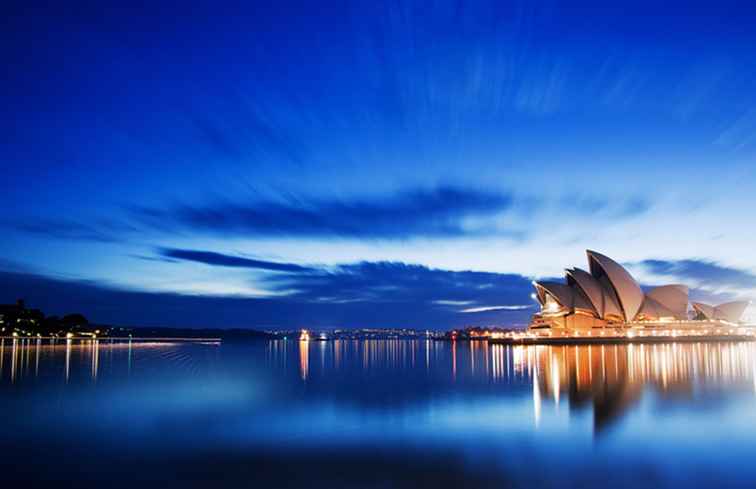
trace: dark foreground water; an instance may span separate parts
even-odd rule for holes
[[[209,344],[168,343],[46,342],[5,340],[0,347],[0,412],[2,427],[0,458],[3,480],[20,482],[26,487],[257,487],[682,487],[755,487],[756,478],[756,344],[732,343],[572,347],[492,347],[483,342],[385,341],[346,341],[302,343],[291,341]]]

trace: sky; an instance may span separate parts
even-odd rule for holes
[[[1,88],[0,149],[3,252],[0,256],[0,303],[20,298],[52,315],[78,311],[97,322],[124,325],[290,328],[402,327],[444,329],[473,325],[523,326],[537,309],[531,296],[533,279],[562,276],[564,267],[586,267],[585,249],[597,250],[626,265],[644,286],[681,282],[691,286],[693,298],[713,302],[756,297],[756,159],[756,5],[745,2],[579,2],[299,2],[185,2],[180,6],[152,2],[140,7],[112,2],[68,2],[55,6],[10,2],[0,21]]]

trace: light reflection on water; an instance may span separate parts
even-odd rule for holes
[[[594,486],[652,484],[672,487],[693,480],[700,486],[716,482],[747,486],[756,473],[744,457],[756,448],[756,343],[696,343],[636,345],[550,346],[502,346],[479,341],[449,343],[429,340],[278,341],[223,344],[7,339],[0,341],[0,393],[4,399],[1,413],[11,429],[0,445],[19,455],[2,461],[23,474],[26,457],[64,444],[74,458],[94,447],[100,457],[114,462],[127,456],[144,468],[139,476],[151,481],[160,474],[172,474],[164,485],[187,486],[207,479],[182,479],[188,467],[209,477],[215,468],[200,461],[209,454],[223,461],[224,478],[234,487],[250,466],[267,487],[362,487],[367,479],[377,486],[414,487],[429,477],[435,485],[501,486],[564,485]],[[67,470],[52,464],[49,473],[28,466],[30,480]],[[344,473],[344,459],[352,462],[344,478],[334,480],[329,473]],[[126,487],[137,475],[128,471],[120,476]],[[79,480],[81,486],[101,484],[95,473],[91,481]],[[374,457],[380,457],[382,472],[375,474]]]

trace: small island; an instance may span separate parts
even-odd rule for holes
[[[39,309],[27,308],[23,299],[19,299],[15,304],[0,304],[0,335],[12,337],[28,337],[95,338],[99,335],[108,335],[108,330],[95,325],[91,325],[85,316],[79,313],[73,313],[62,316],[47,316]]]
[[[62,316],[52,315],[47,317],[41,309],[27,307],[23,298],[12,304],[0,304],[0,337],[13,338],[82,339],[130,339],[211,340],[215,341],[222,340],[268,339],[276,337],[272,334],[256,330],[239,328],[229,329],[157,327],[140,327],[120,326],[92,323],[82,313],[70,313]]]

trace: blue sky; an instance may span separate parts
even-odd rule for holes
[[[0,51],[4,59],[0,197],[3,207],[2,300],[9,301],[20,295],[54,313],[77,309],[98,321],[134,324],[272,327],[381,325],[444,328],[473,324],[524,324],[534,310],[529,283],[533,278],[559,276],[567,266],[584,266],[584,249],[596,249],[628,265],[645,285],[678,280],[695,287],[694,296],[704,299],[750,298],[756,290],[755,228],[756,194],[756,8],[745,3],[665,4],[642,2],[567,5],[556,2],[282,2],[208,3],[139,7],[80,3],[57,7],[11,6],[4,18]]]

